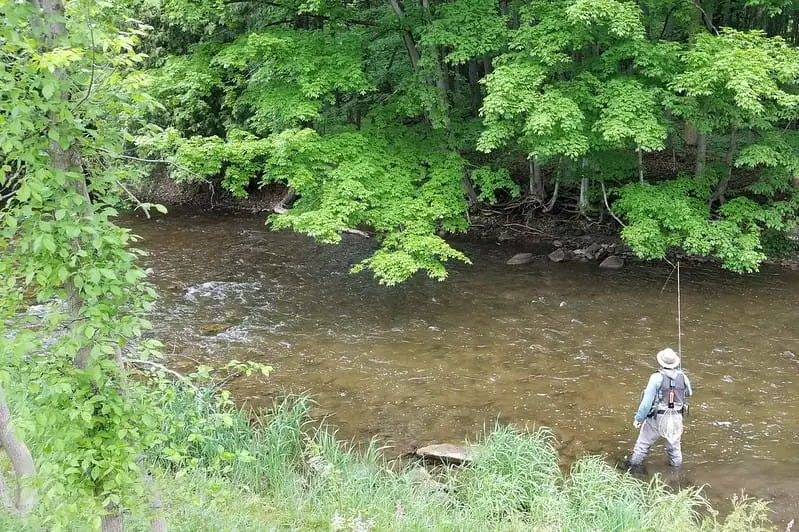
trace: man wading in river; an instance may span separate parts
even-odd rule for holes
[[[656,357],[660,367],[657,373],[652,374],[644,391],[641,402],[633,422],[635,428],[640,428],[640,433],[634,446],[632,456],[626,463],[626,467],[635,467],[640,465],[646,457],[652,444],[662,436],[666,439],[665,443],[670,465],[678,468],[682,464],[681,439],[683,428],[683,415],[688,410],[684,399],[692,394],[689,378],[684,375],[680,367],[680,358],[670,347],[658,352]]]

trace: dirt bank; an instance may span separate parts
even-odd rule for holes
[[[605,209],[582,214],[567,206],[547,212],[525,205],[522,201],[495,206],[477,205],[469,212],[470,226],[466,236],[477,238],[536,243],[548,243],[571,252],[588,248],[594,243],[614,250],[614,254],[622,256],[628,261],[639,261],[619,236],[621,226]],[[269,185],[249,190],[246,198],[235,197],[217,184],[209,182],[195,183],[177,183],[161,171],[154,173],[154,177],[136,188],[136,193],[141,201],[157,203],[184,210],[261,214],[265,217],[274,212],[287,192],[284,185]],[[792,270],[799,270],[799,256],[767,259],[766,264],[778,265]],[[715,262],[713,258],[688,256],[684,254],[671,252],[668,259],[698,262]],[[569,253],[569,261],[575,258],[574,253]]]

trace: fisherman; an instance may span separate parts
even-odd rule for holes
[[[679,355],[669,347],[657,353],[656,357],[659,365],[659,371],[652,374],[642,396],[641,403],[635,415],[633,424],[635,428],[640,428],[640,432],[633,449],[632,457],[626,462],[626,467],[639,467],[646,457],[652,444],[656,442],[662,435],[665,439],[665,443],[670,465],[678,468],[682,463],[681,440],[683,429],[683,416],[687,411],[686,398],[692,394],[691,384],[687,376],[682,372]]]

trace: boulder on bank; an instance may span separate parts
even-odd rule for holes
[[[566,254],[563,248],[559,248],[548,255],[550,261],[558,263],[563,262],[566,258]]]
[[[432,444],[416,450],[415,454],[420,457],[425,459],[438,460],[445,462],[460,464],[471,461],[471,454],[468,448],[449,444]]]
[[[600,263],[600,268],[613,269],[620,269],[624,267],[624,260],[621,256],[614,255],[609,256]]]
[[[532,262],[533,258],[533,253],[519,253],[510,258],[505,264],[512,265],[517,265],[526,264]]]

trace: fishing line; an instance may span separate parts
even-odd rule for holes
[[[658,421],[658,432],[670,442],[676,441],[682,432],[682,413],[670,407],[661,415]],[[678,370],[682,371],[682,341],[681,318],[681,292],[680,263],[678,260],[675,265],[666,259],[663,259],[673,267],[666,281],[661,289],[661,294],[676,270],[677,298],[677,317],[678,339],[678,348],[677,352],[679,359]],[[684,403],[682,408],[685,408]]]

